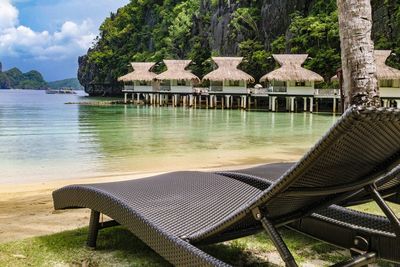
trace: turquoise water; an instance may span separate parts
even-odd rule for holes
[[[80,95],[47,95],[42,91],[0,90],[0,183],[44,181],[149,172],[207,168],[297,159],[336,121],[337,117],[330,115],[253,112],[246,112],[238,110],[214,110],[156,107],[130,106],[92,106],[66,105],[65,102],[91,101],[91,99]]]

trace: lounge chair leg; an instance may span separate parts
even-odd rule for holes
[[[379,193],[375,185],[369,185],[365,187],[366,191],[369,192],[372,197],[377,204],[384,213],[391,223],[394,229],[394,231],[397,237],[400,237],[400,221],[399,219],[393,211],[387,204],[380,194]]]
[[[368,264],[372,264],[372,263],[376,262],[376,253],[374,252],[370,252],[354,257],[347,261],[336,264],[331,267],[361,267],[368,266]]]
[[[280,234],[275,227],[269,220],[264,217],[260,219],[260,220],[264,228],[272,240],[278,251],[281,257],[284,261],[286,266],[289,267],[296,267],[298,266],[293,256],[287,247]]]
[[[99,222],[100,214],[98,211],[92,210],[91,209],[91,214],[89,224],[88,236],[87,241],[87,246],[91,248],[96,248],[96,245],[99,228]]]

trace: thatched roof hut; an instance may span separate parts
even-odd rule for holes
[[[153,81],[157,74],[151,71],[152,69],[156,63],[152,62],[132,62],[131,65],[134,71],[118,78],[118,81],[126,82],[141,81]]]
[[[377,76],[378,80],[400,80],[400,70],[387,66],[386,63],[387,58],[391,55],[391,50],[375,50],[374,53],[377,71]],[[331,78],[331,80],[336,81],[338,80],[337,75],[336,75]]]
[[[255,79],[250,75],[243,71],[238,69],[238,65],[242,62],[243,58],[241,57],[212,57],[213,61],[217,64],[218,68],[215,70],[204,76],[203,80],[218,81],[224,81],[229,80],[234,81],[238,81],[255,82]]]
[[[323,77],[316,73],[307,69],[303,68],[302,65],[304,63],[308,56],[307,54],[282,54],[278,55],[274,54],[273,57],[281,66],[280,68],[273,71],[263,76],[260,80],[261,82],[268,81],[294,81],[309,82],[324,81]]]
[[[188,70],[186,70],[186,69],[191,62],[191,60],[163,60],[163,61],[167,67],[166,71],[156,76],[155,79],[158,80],[162,81],[169,80],[190,80],[195,82],[199,82],[200,80],[199,78]]]

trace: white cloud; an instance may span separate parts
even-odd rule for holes
[[[9,0],[0,0],[0,30],[5,28],[12,27],[18,23],[18,10],[13,6]]]
[[[37,32],[28,27],[18,24],[18,10],[12,5],[11,0],[0,0],[0,55],[9,56],[23,56],[29,58],[41,60],[60,60],[65,58],[82,54],[89,48],[96,35],[92,32],[96,32],[95,28],[91,20],[85,20],[81,23],[77,23],[72,21],[68,21],[64,22],[59,30],[52,33],[47,31]]]

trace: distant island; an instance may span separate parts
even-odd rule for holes
[[[70,88],[76,90],[83,90],[83,87],[79,82],[77,78],[71,78],[69,79],[60,80],[58,81],[48,82],[47,85],[49,88],[53,89]]]
[[[70,88],[76,90],[82,90],[83,88],[80,84],[77,78],[64,79],[64,80],[48,82],[45,81],[41,73],[35,70],[24,73],[17,68],[12,68],[8,70],[3,72],[2,68],[2,64],[0,61],[0,89],[34,89],[41,90],[50,88],[53,89]]]

